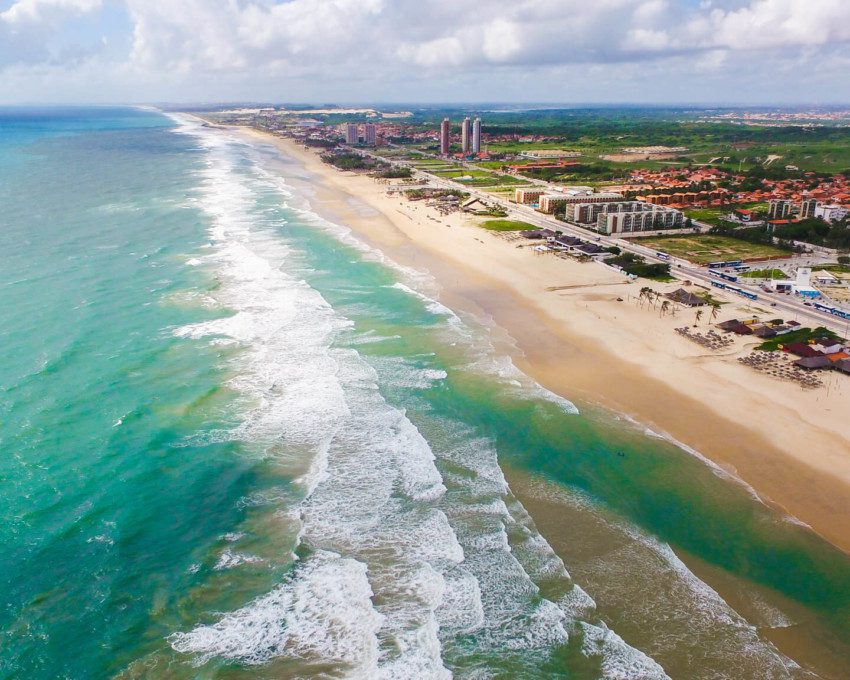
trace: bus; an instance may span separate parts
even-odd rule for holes
[[[670,255],[666,253],[661,251],[657,251],[656,254],[657,257],[663,260],[670,260]]]
[[[709,275],[726,280],[732,282],[737,282],[739,278],[735,275],[716,270],[710,270]]]
[[[729,261],[721,261],[709,263],[707,266],[710,269],[733,268],[739,267],[743,264],[741,260],[731,260]]]
[[[825,312],[843,319],[850,319],[850,313],[840,309],[816,301],[813,305],[815,309],[820,311]]]

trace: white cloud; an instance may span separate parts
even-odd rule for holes
[[[91,12],[101,7],[101,0],[17,0],[5,11],[0,14],[0,19],[10,25],[18,25],[28,23],[41,23],[58,18],[59,15]]]
[[[110,0],[110,7],[126,11],[129,36],[107,36],[110,45],[130,45],[120,59],[101,63],[97,50],[65,49],[70,36],[62,34],[63,18],[96,15],[102,0],[18,0],[0,16],[0,78],[5,65],[36,65],[69,75],[83,73],[81,62],[92,61],[90,72],[103,81],[122,79],[120,92],[135,85],[142,97],[186,97],[209,91],[208,98],[280,99],[294,88],[310,97],[357,96],[362,99],[411,91],[419,98],[471,96],[482,91],[489,100],[506,95],[502,83],[521,83],[530,98],[535,87],[550,98],[560,98],[564,85],[609,88],[628,81],[630,88],[659,92],[677,78],[695,88],[693,72],[711,74],[733,86],[747,78],[747,92],[755,92],[752,81],[760,71],[766,89],[774,86],[764,69],[783,69],[787,79],[802,77],[802,63],[810,70],[817,55],[825,73],[845,62],[850,43],[850,0],[702,0],[697,4],[686,0],[341,0]],[[838,76],[837,94],[850,98],[850,83]],[[596,82],[581,82],[582,75],[591,72]]]

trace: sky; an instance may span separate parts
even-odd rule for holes
[[[160,103],[249,102],[374,103],[387,102],[446,103],[499,102],[729,104],[850,104],[850,0],[0,0],[0,104],[41,103]]]

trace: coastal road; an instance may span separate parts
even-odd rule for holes
[[[671,264],[671,274],[677,278],[701,283],[708,287],[716,280],[708,274],[708,270],[697,266],[686,260],[674,257],[666,258],[658,257],[657,251],[629,241],[598,234],[575,224],[555,219],[528,206],[509,201],[472,187],[414,168],[403,160],[383,157],[361,149],[350,148],[351,150],[399,167],[410,167],[415,176],[427,178],[432,185],[441,188],[464,191],[471,196],[502,207],[513,217],[518,217],[536,227],[553,231],[557,230],[591,243],[596,243],[603,247],[616,246],[625,251],[640,255],[650,263]],[[742,297],[749,308],[769,308],[781,311],[790,318],[804,324],[826,327],[846,337],[850,322],[820,311],[784,294],[766,293],[754,284],[743,283],[739,280],[735,285],[743,290],[758,295],[758,300],[752,301]],[[770,314],[769,309],[761,312]]]

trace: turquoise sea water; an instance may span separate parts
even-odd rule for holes
[[[0,110],[0,544],[0,678],[429,677],[701,678],[816,677],[770,643],[768,631],[810,625],[839,660],[850,637],[850,559],[759,502],[747,489],[688,453],[616,417],[572,404],[541,389],[491,348],[486,328],[441,306],[428,275],[398,267],[311,211],[293,166],[264,148],[255,148],[184,118],[131,109]],[[556,552],[506,484],[500,464],[529,477],[536,496],[558,509],[546,521],[572,549]],[[744,618],[687,568],[674,551],[694,556],[734,578],[750,604]]]

